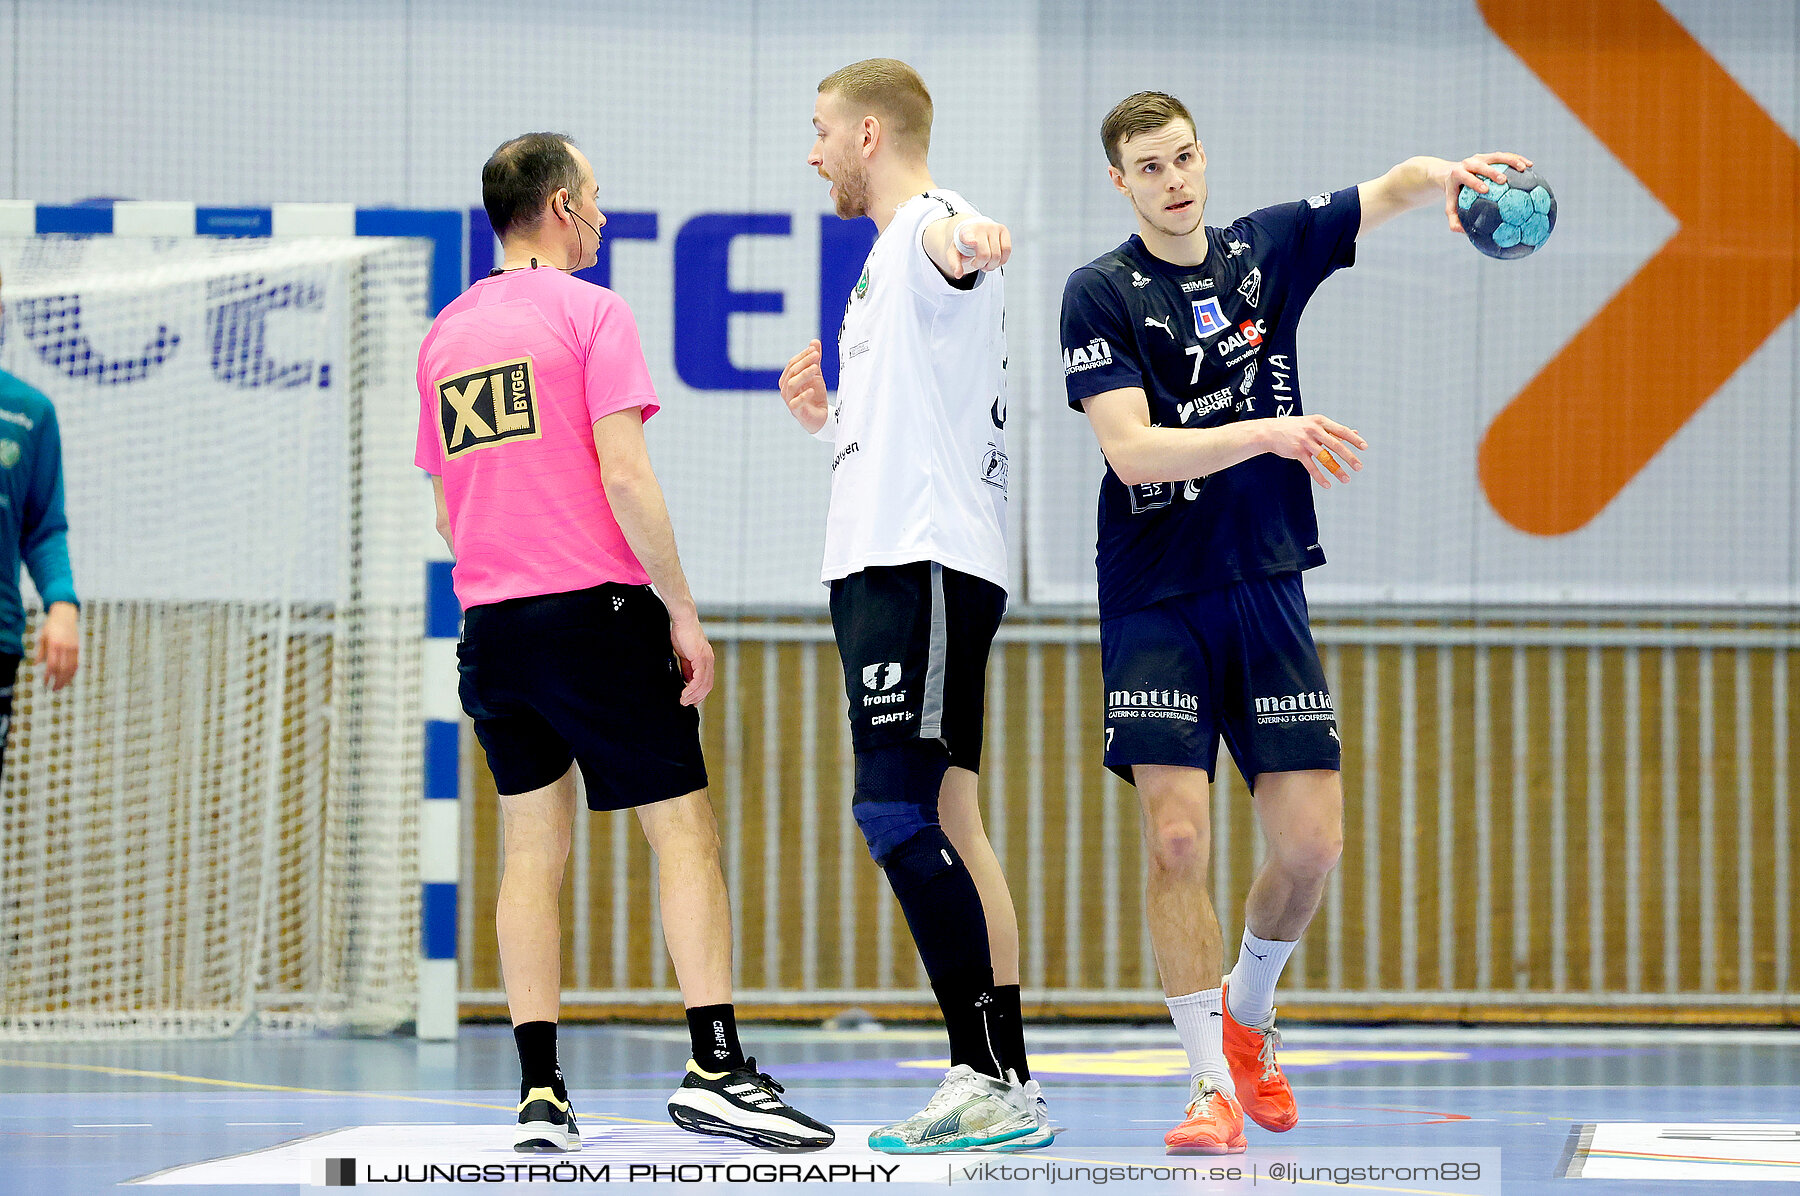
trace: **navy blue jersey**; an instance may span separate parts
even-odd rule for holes
[[[1300,314],[1322,279],[1353,262],[1361,217],[1358,191],[1352,188],[1254,212],[1223,228],[1205,228],[1209,249],[1200,267],[1174,266],[1151,255],[1138,235],[1070,275],[1062,301],[1061,328],[1066,390],[1070,406],[1080,412],[1084,398],[1127,387],[1145,391],[1152,427],[1201,429],[1246,419],[1302,414],[1295,345]],[[1237,581],[1311,568],[1323,563],[1308,473],[1300,462],[1263,454],[1209,477],[1126,487],[1109,466],[1100,490],[1097,566],[1102,617],[1120,614],[1168,598]]]

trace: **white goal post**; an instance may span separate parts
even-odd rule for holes
[[[0,1038],[217,1037],[250,1025],[388,1032],[420,1017],[421,947],[444,912],[443,884],[421,886],[419,843],[427,779],[421,670],[430,510],[413,458],[416,350],[433,311],[462,285],[462,215],[299,204],[252,210],[126,203],[62,208],[0,203],[0,367],[45,392],[57,406],[75,582],[83,601],[83,659],[75,684],[54,696],[22,666],[0,797]]]

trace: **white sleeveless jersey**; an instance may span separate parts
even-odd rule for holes
[[[1008,467],[1003,428],[1007,414],[1003,271],[984,273],[970,291],[952,286],[922,249],[924,228],[948,216],[974,216],[974,210],[955,192],[935,189],[903,202],[872,248],[849,301],[839,334],[840,380],[831,417],[817,435],[834,443],[832,488],[822,575],[826,583],[868,568],[930,560],[1007,589],[1006,510]]]

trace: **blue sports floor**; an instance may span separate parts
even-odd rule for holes
[[[1226,1159],[1166,1158],[1160,1136],[1182,1114],[1186,1069],[1168,1026],[1036,1028],[1029,1036],[1036,1070],[1064,1133],[1048,1151],[903,1160],[871,1155],[852,1129],[825,1154],[779,1157],[673,1129],[662,1110],[687,1055],[685,1029],[617,1026],[565,1028],[560,1056],[584,1127],[586,1179],[631,1180],[630,1165],[682,1169],[636,1175],[638,1182],[723,1182],[748,1176],[759,1190],[818,1190],[822,1178],[866,1187],[876,1165],[908,1164],[879,1183],[965,1187],[983,1192],[1080,1191],[1101,1185],[1135,1191],[1337,1190],[1362,1192],[1669,1193],[1800,1190],[1800,1032],[1289,1028],[1283,1059],[1301,1101],[1302,1125],[1284,1136],[1249,1128],[1250,1153]],[[325,1182],[325,1158],[357,1158],[358,1185],[453,1190],[523,1189],[526,1183],[404,1183],[406,1176],[508,1177],[479,1166],[534,1162],[507,1150],[517,1071],[508,1029],[466,1026],[458,1043],[249,1036],[225,1043],[0,1047],[0,1192],[34,1196],[111,1191],[138,1179],[144,1192],[277,1194]],[[747,1026],[743,1040],[799,1106],[834,1125],[867,1127],[915,1112],[934,1088],[944,1045],[940,1032],[842,1032]],[[1103,1168],[1197,1166],[1195,1177]],[[1239,1166],[1242,1176],[1211,1178],[1213,1166]],[[1272,1176],[1287,1165],[1328,1169]],[[1375,1162],[1389,1172],[1338,1170]]]

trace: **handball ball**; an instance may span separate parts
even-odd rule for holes
[[[1458,199],[1458,215],[1469,241],[1484,255],[1501,259],[1519,258],[1531,254],[1547,240],[1556,223],[1556,202],[1550,188],[1534,170],[1520,170],[1501,165],[1506,181],[1500,184],[1489,179],[1487,193],[1480,193],[1467,186],[1461,188]]]

